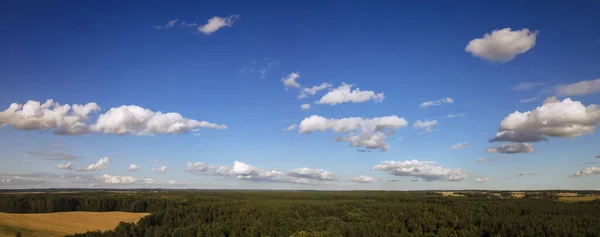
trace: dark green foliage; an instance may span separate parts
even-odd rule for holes
[[[270,236],[323,237],[350,236],[582,236],[600,236],[600,201],[573,203],[564,203],[551,200],[556,196],[548,192],[539,192],[527,199],[504,199],[490,195],[466,194],[470,197],[442,197],[436,193],[416,192],[252,192],[247,191],[229,192],[175,192],[152,194],[109,194],[105,193],[30,195],[0,195],[0,212],[45,212],[78,210],[83,211],[120,211],[153,212],[136,223],[120,223],[114,230],[103,232],[99,231],[70,235],[74,237],[116,236],[121,237],[160,237],[167,236],[182,237],[213,236]]]

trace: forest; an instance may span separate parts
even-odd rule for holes
[[[278,191],[176,191],[116,193],[99,191],[95,192],[32,194],[0,194],[0,212],[19,213],[42,213],[72,211],[119,211],[152,213],[136,223],[121,223],[113,230],[103,232],[97,231],[75,234],[67,237],[123,236],[128,237],[160,237],[164,236],[185,237],[210,236],[224,237],[243,236],[297,236],[498,236],[600,236],[600,200],[570,203],[556,201],[556,196],[546,191],[523,199],[511,198],[505,195],[491,195],[481,194],[457,197],[445,197],[435,192],[339,191],[335,192],[315,191],[296,192]]]

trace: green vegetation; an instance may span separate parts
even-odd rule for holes
[[[302,192],[262,191],[172,191],[153,193],[132,193],[125,195],[103,192],[94,193],[46,194],[27,195],[23,194],[0,195],[0,211],[21,213],[36,212],[81,211],[109,211],[152,212],[149,216],[143,217],[137,224],[122,223],[111,231],[76,234],[71,237],[104,236],[162,236],[189,237],[204,236],[273,236],[446,236],[600,236],[600,200],[585,202],[568,203],[556,201],[556,195],[549,192],[539,192],[531,195],[525,194],[523,199],[503,198],[504,193],[475,194],[467,192],[456,192],[466,196],[456,197],[446,197],[434,192],[385,192],[381,191],[329,192],[308,191]]]

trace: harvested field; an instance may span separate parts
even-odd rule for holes
[[[557,193],[557,196],[560,197],[575,197],[579,195],[576,193]]]
[[[600,199],[600,196],[574,196],[568,197],[562,196],[564,197],[559,197],[559,201],[568,202],[578,202],[591,201],[595,200]]]
[[[465,195],[459,194],[454,193],[456,192],[438,192],[441,194],[445,197],[449,196],[462,197]]]
[[[105,230],[114,229],[121,221],[130,222],[136,222],[141,218],[149,214],[149,213],[110,212],[59,212],[57,213],[24,214],[0,213],[0,237],[15,236],[15,232],[21,232],[23,236],[37,236],[42,237],[63,236],[66,234],[70,234],[96,230]]]

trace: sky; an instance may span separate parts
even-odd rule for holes
[[[364,1],[282,1],[170,2],[149,5],[133,1],[71,2],[13,1],[1,3],[0,12],[0,141],[0,189],[27,188],[137,188],[262,189],[387,190],[462,189],[600,189],[600,138],[595,128],[600,122],[600,3],[594,1],[533,3],[520,1],[416,2],[371,3]]]

